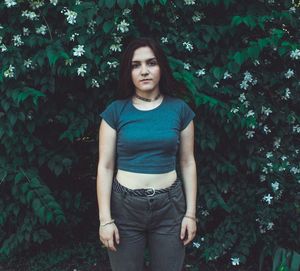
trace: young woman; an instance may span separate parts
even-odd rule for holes
[[[99,158],[97,178],[97,192],[100,222],[99,233],[101,242],[107,247],[111,266],[113,271],[143,271],[145,246],[149,247],[150,261],[150,267],[152,271],[171,271],[182,270],[185,253],[185,247],[194,238],[196,231],[196,168],[194,156],[194,128],[193,119],[195,114],[184,101],[171,95],[175,91],[183,88],[173,77],[166,58],[162,50],[155,41],[149,38],[138,38],[131,42],[124,51],[120,67],[119,90],[119,97],[108,106],[100,115],[102,119],[99,132]],[[176,171],[176,161],[178,157],[182,178],[178,177]]]

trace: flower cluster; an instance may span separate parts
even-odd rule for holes
[[[37,15],[34,11],[30,11],[26,10],[24,12],[23,10],[21,16],[24,17],[25,17],[30,20],[32,21],[37,20],[38,20],[39,16],[40,15]]]
[[[183,46],[184,46],[186,50],[191,51],[193,50],[193,45],[189,42],[183,42]]]
[[[13,7],[13,6],[17,5],[17,2],[14,0],[5,0],[5,5],[9,8]]]
[[[246,90],[248,89],[249,85],[250,82],[253,86],[254,85],[258,82],[257,81],[256,79],[253,79],[253,77],[251,73],[247,71],[244,74],[244,78],[241,84],[240,83],[240,88]]]
[[[74,24],[76,23],[77,13],[74,11],[72,11],[68,9],[65,7],[61,10],[61,14],[62,13],[67,17],[67,21],[68,23],[73,25]]]
[[[128,23],[124,20],[122,20],[117,26],[117,31],[119,31],[123,33],[128,32],[129,30],[128,25],[129,27],[129,23]]]
[[[77,67],[77,72],[78,76],[80,76],[84,77],[85,73],[86,73],[87,65],[88,64],[82,64],[78,69]]]
[[[73,55],[76,56],[80,57],[80,56],[84,55],[85,51],[84,49],[84,45],[78,45],[78,46],[73,48]]]
[[[287,69],[289,70],[285,72],[284,76],[288,79],[292,77],[293,75],[294,77],[294,71],[291,69]]]
[[[44,25],[39,26],[41,27],[36,28],[36,33],[38,34],[45,35],[46,33],[47,27]]]
[[[195,22],[200,22],[204,17],[205,19],[205,14],[203,12],[195,11],[193,17],[192,15],[192,20]]]
[[[198,77],[202,76],[206,74],[206,72],[205,68],[203,68],[196,71],[197,78]]]
[[[8,69],[4,71],[4,77],[9,78],[10,78],[14,77],[15,67],[10,64],[9,68]]]
[[[195,4],[195,0],[184,0],[185,5],[194,5]]]
[[[298,49],[294,49],[296,50],[291,51],[290,56],[292,59],[299,60],[300,58],[300,50]]]

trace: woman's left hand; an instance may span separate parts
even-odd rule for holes
[[[191,242],[194,238],[196,234],[197,227],[196,225],[196,221],[192,219],[184,216],[181,225],[181,230],[180,237],[183,242],[184,246]]]

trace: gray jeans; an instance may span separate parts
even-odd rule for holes
[[[179,182],[167,192],[151,196],[132,196],[125,192],[118,192],[113,189],[111,199],[111,212],[119,231],[120,237],[120,244],[116,246],[117,252],[108,251],[111,266],[113,271],[142,271],[144,264],[144,250],[147,245],[150,255],[150,269],[153,271],[182,271],[185,254],[185,248],[180,237],[181,222],[186,210],[185,198],[182,186],[182,182]]]

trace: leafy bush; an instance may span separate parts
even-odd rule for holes
[[[228,265],[238,265],[246,262],[254,247],[258,245],[270,256],[276,247],[299,251],[299,184],[300,180],[299,149],[300,120],[299,113],[299,62],[300,56],[299,5],[296,1],[269,1],[258,0],[249,2],[230,0],[159,0],[105,0],[93,1],[37,0],[25,1],[7,0],[0,3],[1,22],[0,27],[0,80],[1,84],[0,137],[1,142],[0,165],[1,198],[0,203],[0,238],[2,254],[9,254],[21,249],[28,248],[34,243],[42,243],[51,237],[60,224],[66,223],[72,208],[68,210],[59,192],[61,183],[71,183],[77,177],[85,174],[86,178],[78,178],[81,188],[86,187],[86,179],[93,190],[97,153],[97,131],[100,120],[98,114],[115,94],[119,60],[124,46],[132,37],[151,36],[159,40],[168,57],[175,77],[185,83],[190,92],[178,95],[190,102],[196,113],[196,154],[199,182],[198,213],[200,220],[199,234],[189,250],[198,260],[212,261],[220,259]],[[71,198],[78,194],[68,185],[72,194]]]

